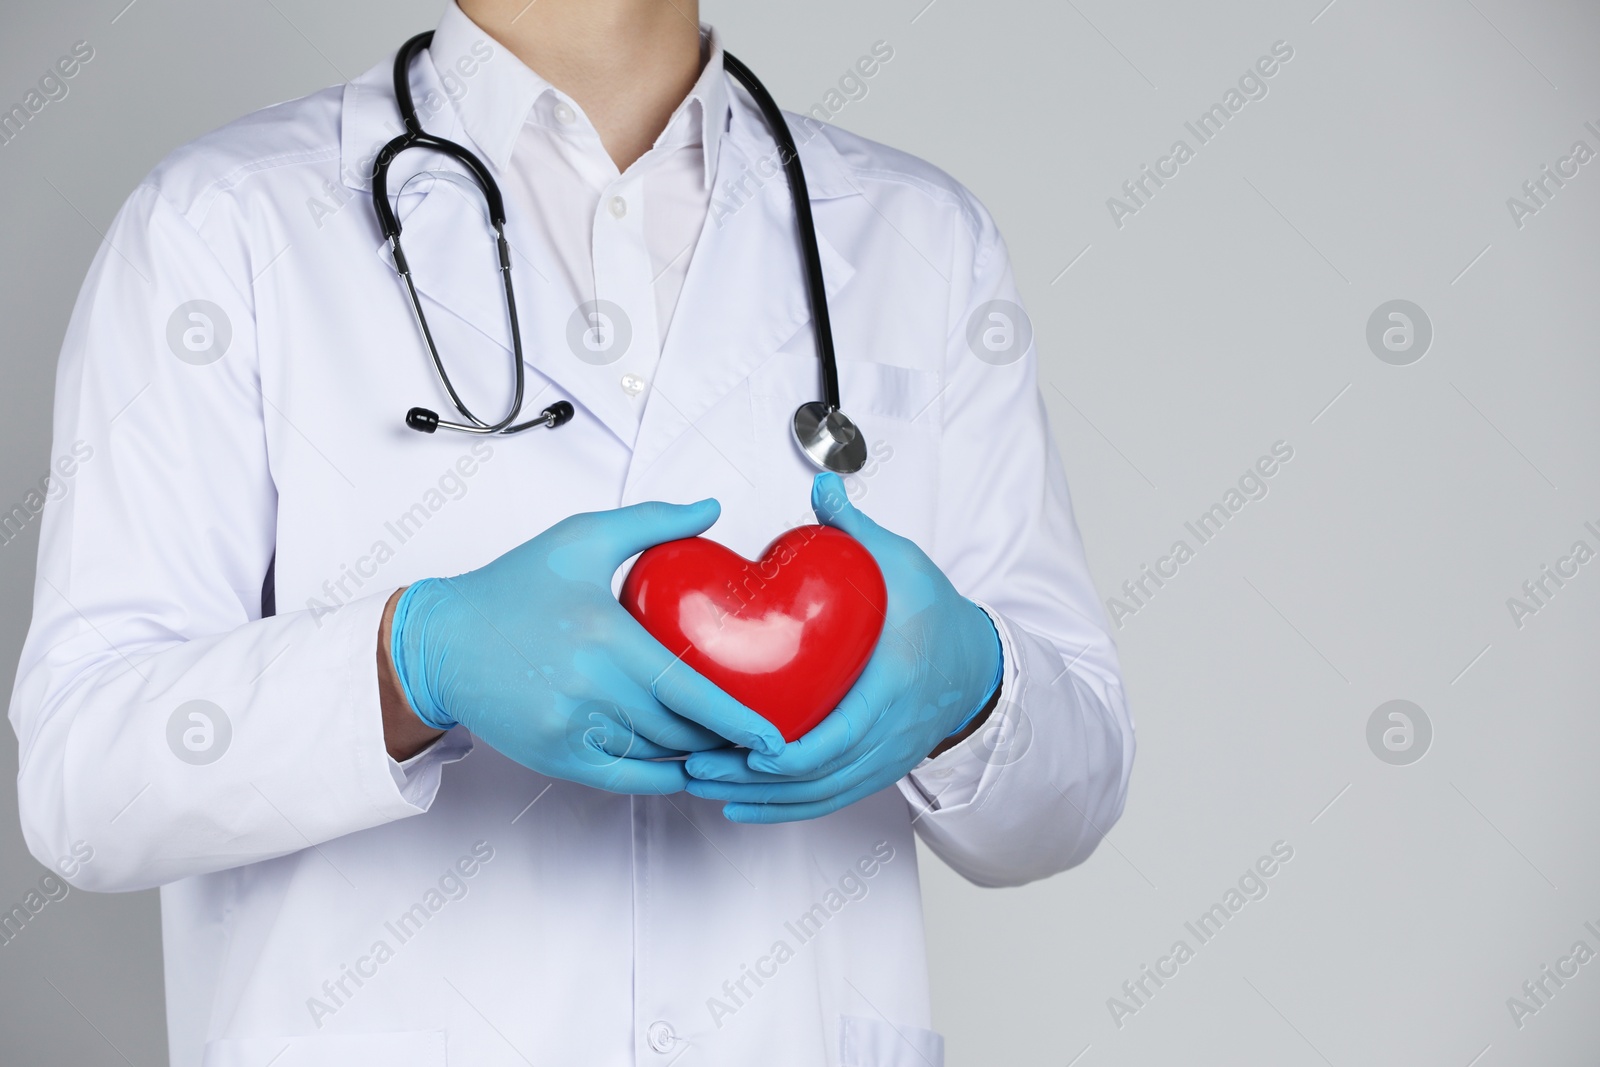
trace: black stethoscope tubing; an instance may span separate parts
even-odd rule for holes
[[[429,434],[441,427],[476,434],[513,434],[535,426],[558,427],[573,418],[573,404],[563,400],[544,408],[537,418],[518,424],[525,388],[522,342],[516,307],[503,196],[488,168],[472,151],[450,140],[427,133],[416,110],[409,82],[409,69],[417,53],[432,43],[432,31],[414,36],[398,50],[394,64],[394,91],[405,129],[382,148],[375,158],[372,179],[373,204],[384,237],[390,245],[396,270],[403,282],[438,379],[465,422],[444,421],[432,410],[414,406],[406,415],[407,426]],[[495,239],[513,346],[514,388],[511,407],[498,422],[489,423],[469,410],[450,379],[428,324],[401,242],[402,225],[389,199],[388,174],[392,162],[409,149],[432,149],[462,164],[483,193]],[[848,473],[864,465],[865,448],[853,423],[840,411],[840,390],[826,289],[808,190],[796,142],[775,100],[746,65],[725,51],[724,68],[751,93],[776,143],[791,195],[800,240],[806,288],[816,339],[821,375],[823,402],[804,405],[795,415],[795,436],[803,451],[820,466]]]
[[[806,279],[806,288],[815,330],[825,403],[829,410],[838,410],[841,402],[829,307],[808,189],[796,142],[776,102],[747,66],[731,54],[724,51],[724,66],[750,93],[757,104],[777,144],[790,189],[799,233]]]
[[[465,423],[445,421],[428,408],[414,407],[407,412],[406,424],[416,430],[431,433],[440,427],[476,434],[511,434],[539,425],[555,428],[572,418],[573,406],[565,400],[546,408],[536,419],[514,426],[526,389],[520,329],[511,274],[510,250],[505,234],[505,212],[502,194],[485,165],[467,148],[449,140],[429,134],[423,128],[411,94],[408,74],[413,57],[433,40],[431,31],[411,38],[397,52],[394,68],[394,87],[405,130],[381,149],[374,161],[373,182],[374,205],[384,237],[390,243],[396,270],[402,279],[437,376]],[[448,156],[463,165],[481,189],[496,236],[496,244],[513,345],[514,387],[512,402],[505,416],[495,423],[485,422],[470,410],[452,384],[428,324],[401,242],[401,224],[390,202],[388,192],[388,171],[395,158],[408,149],[429,149]]]

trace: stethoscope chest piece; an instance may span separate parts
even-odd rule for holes
[[[865,438],[851,419],[838,409],[831,409],[820,400],[803,404],[796,410],[792,425],[795,441],[808,458],[818,467],[842,475],[859,472],[865,465],[868,454]]]

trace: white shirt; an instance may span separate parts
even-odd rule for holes
[[[707,217],[720,143],[730,115],[720,41],[711,27],[702,27],[702,68],[699,78],[649,150],[620,173],[580,104],[542,78],[475,24],[452,2],[447,6],[428,51],[437,71],[452,74],[462,89],[449,96],[460,122],[503,188],[508,213],[519,210],[560,275],[546,280],[579,296],[588,325],[582,343],[610,369],[636,417],[642,412],[699,233]]]

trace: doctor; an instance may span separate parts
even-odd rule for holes
[[[790,433],[791,413],[818,394],[817,338],[775,137],[689,0],[459,0],[406,75],[424,127],[475,152],[504,191],[528,417],[568,402],[570,422],[511,435],[413,432],[400,417],[417,404],[451,414],[370,199],[374,155],[402,129],[388,60],[353,82],[247,116],[172,154],[131,194],[93,264],[66,336],[59,370],[54,447],[75,469],[44,516],[34,612],[9,713],[20,742],[19,806],[30,850],[45,864],[93,850],[72,884],[104,892],[161,886],[169,1037],[176,1067],[522,1064],[892,1067],[942,1063],[942,1039],[931,1029],[913,830],[943,860],[980,886],[1018,885],[1081,863],[1121,812],[1135,743],[1113,646],[1093,590],[1036,384],[1036,358],[1002,241],[981,204],[927,163],[793,115],[833,323],[842,400],[869,444],[867,465],[845,478],[816,474]],[[645,546],[704,532],[748,557],[784,529],[815,520],[838,526],[873,552],[889,586],[889,623],[865,673],[836,713],[795,743],[667,654],[615,602],[619,567]],[[492,421],[506,408],[513,337],[482,197],[457,160],[417,150],[396,160],[387,179],[421,309],[462,402]]]

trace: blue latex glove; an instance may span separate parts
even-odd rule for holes
[[[459,723],[508,757],[541,773],[619,793],[663,794],[682,790],[688,781],[681,761],[651,762],[656,758],[729,745],[729,740],[759,751],[779,752],[784,740],[777,729],[676,658],[627,613],[610,591],[613,574],[627,558],[655,544],[702,533],[716,521],[721,509],[714,499],[691,505],[652,503],[572,516],[479,569],[451,578],[422,580],[408,587],[397,604],[391,632],[391,656],[410,705],[428,725],[444,730]]]
[[[1000,639],[985,611],[956,592],[947,578],[914,542],[882,528],[851,504],[837,475],[823,473],[813,482],[812,505],[819,520],[849,533],[871,552],[883,573],[888,593],[885,627],[867,667],[836,710],[776,756],[727,750],[693,753],[686,762],[690,794],[727,802],[724,814],[735,822],[770,823],[813,818],[828,814],[895,783],[951,735],[962,730],[987,703],[1000,682],[1003,666]]]

